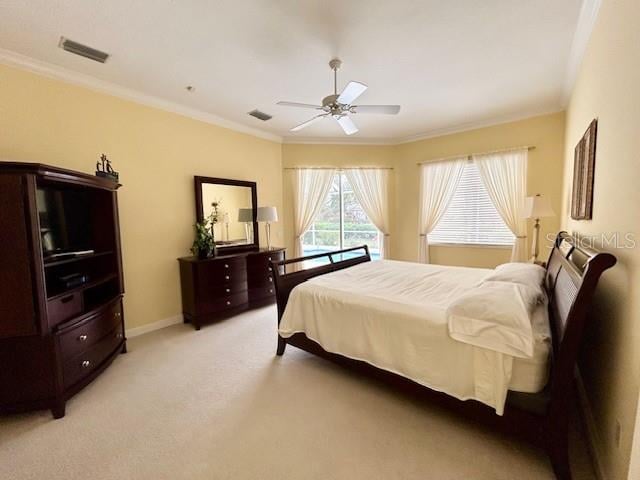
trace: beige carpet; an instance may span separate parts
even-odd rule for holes
[[[130,353],[119,357],[103,375],[68,402],[66,418],[54,421],[47,411],[0,418],[0,479],[94,479],[350,479],[548,479],[553,477],[545,455],[525,445],[499,436],[427,404],[417,404],[387,388],[330,363],[289,346],[283,358],[275,357],[275,308],[268,307],[195,331],[186,325],[178,325],[129,340]],[[575,479],[592,479],[593,475],[581,435],[574,431],[572,442]]]

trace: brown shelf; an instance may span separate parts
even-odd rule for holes
[[[104,256],[113,254],[113,251],[104,251],[90,254],[82,255],[74,257],[57,260],[47,261],[45,259],[44,266],[45,268],[67,264],[84,260],[91,259]]]
[[[112,273],[99,278],[89,282],[67,290],[61,292],[57,292],[53,295],[47,297],[47,300],[50,301],[63,296],[80,291],[83,291],[97,286],[117,278],[117,273]]]

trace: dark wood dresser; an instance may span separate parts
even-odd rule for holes
[[[124,292],[116,189],[121,185],[110,180],[46,165],[0,161],[0,293],[0,414],[49,407],[56,419],[65,415],[65,401],[98,376],[126,348],[122,302]]]
[[[219,255],[214,258],[202,259],[195,257],[179,257],[183,313],[184,321],[193,325],[196,330],[200,329],[201,325],[231,316],[251,308],[255,308],[274,303],[276,299],[273,275],[271,269],[270,262],[284,259],[284,248],[274,248],[270,249],[257,249],[234,254]]]

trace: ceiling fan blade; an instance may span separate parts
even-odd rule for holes
[[[356,106],[352,106],[350,110],[354,113],[365,114],[383,114],[394,115],[399,113],[401,107],[398,105],[360,105]]]
[[[314,117],[290,129],[291,132],[296,132],[310,125],[327,116],[329,114],[322,114]]]
[[[302,103],[292,102],[282,101],[278,101],[277,105],[293,107],[305,108],[312,109],[322,109],[322,106],[315,105]]]
[[[357,98],[368,88],[365,84],[358,82],[354,81],[350,81],[344,89],[337,99],[338,103],[349,105]]]
[[[353,122],[348,116],[344,115],[337,119],[337,121],[343,130],[346,135],[351,135],[357,133],[359,130]]]

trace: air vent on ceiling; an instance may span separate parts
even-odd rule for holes
[[[256,109],[248,113],[250,115],[262,121],[266,121],[271,119],[273,117],[272,116],[260,111]]]
[[[63,37],[60,37],[59,47],[67,51],[101,63],[105,63],[109,56],[109,54],[95,49]]]

